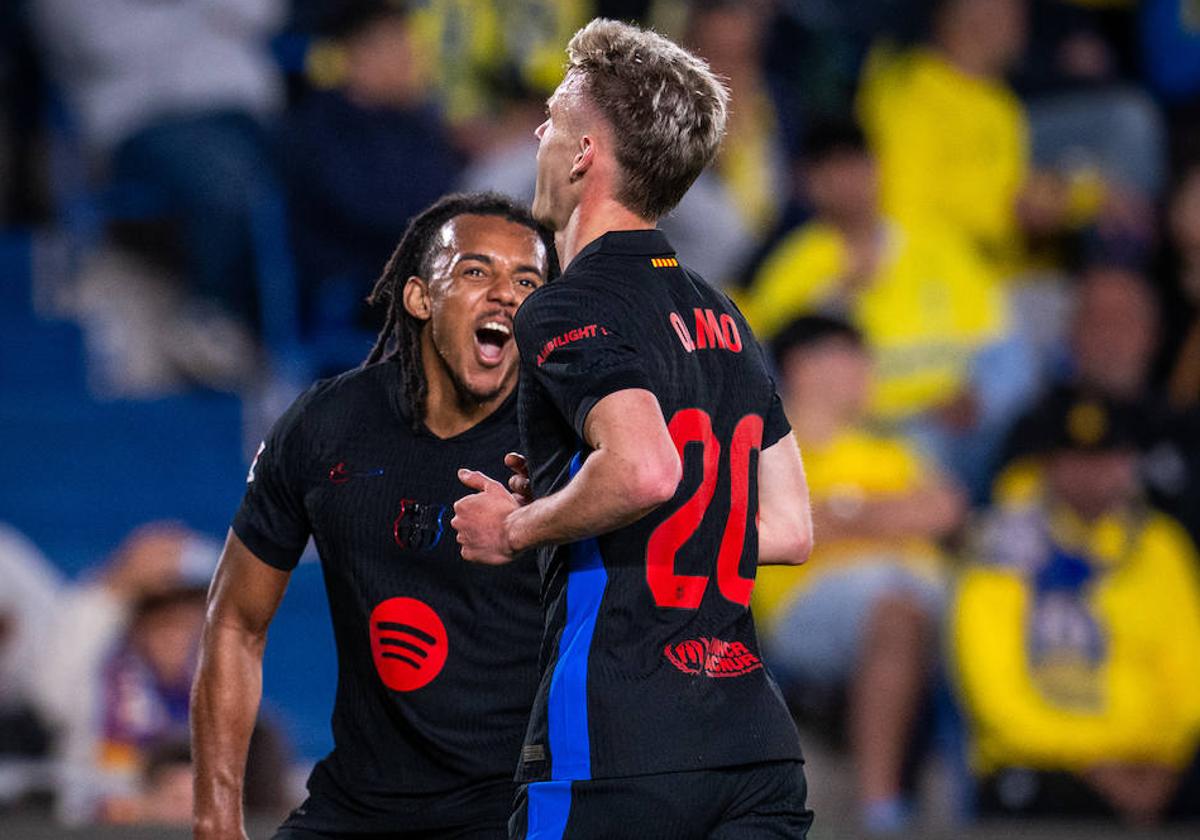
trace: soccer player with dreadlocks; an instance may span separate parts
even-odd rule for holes
[[[212,585],[202,653],[191,705],[196,776],[195,837],[243,839],[242,780],[249,740],[261,694],[261,665],[267,627],[310,535],[321,558],[338,651],[339,677],[332,722],[335,747],[308,778],[309,799],[286,820],[275,840],[322,838],[504,838],[514,793],[513,777],[536,684],[541,627],[538,576],[532,556],[500,569],[463,563],[449,525],[453,503],[466,492],[455,476],[461,465],[495,474],[517,442],[513,316],[523,299],[557,272],[552,241],[525,211],[498,195],[476,194],[446,197],[412,220],[369,300],[386,307],[386,322],[364,366],[313,386],[278,421],[258,453]]]

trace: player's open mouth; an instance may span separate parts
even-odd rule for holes
[[[475,332],[477,351],[480,360],[485,366],[492,367],[499,365],[503,360],[506,346],[512,337],[511,324],[498,320],[488,320],[480,325]]]

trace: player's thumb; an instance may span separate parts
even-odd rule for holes
[[[483,474],[477,471],[463,468],[458,470],[457,474],[460,482],[472,490],[483,491],[487,488],[488,484],[491,480]]]

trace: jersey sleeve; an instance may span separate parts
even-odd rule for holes
[[[771,389],[771,401],[764,422],[762,445],[762,449],[767,449],[791,433],[790,422],[786,416],[781,400],[772,380]]]
[[[531,376],[581,437],[588,413],[603,398],[618,391],[629,389],[653,389],[644,368],[644,355],[639,352],[636,323],[617,300],[606,297],[595,289],[564,285],[546,287],[521,306],[515,322],[517,340],[524,371]]]
[[[269,565],[284,571],[295,569],[312,530],[303,501],[303,487],[295,477],[305,455],[302,446],[301,423],[305,405],[311,395],[311,391],[301,397],[281,416],[259,448],[248,474],[246,491],[232,524],[232,530],[253,554]]]
[[[791,433],[791,426],[786,414],[772,374],[774,367],[762,343],[755,334],[737,303],[731,299],[727,298],[738,319],[740,328],[747,337],[761,363],[764,375],[769,383],[770,399],[764,418],[762,449],[767,449]]]

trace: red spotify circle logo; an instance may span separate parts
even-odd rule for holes
[[[395,691],[408,692],[426,686],[439,674],[445,663],[448,651],[448,638],[444,624],[436,612],[424,602],[412,598],[398,597],[383,601],[375,607],[370,617],[370,638],[372,654],[378,673],[386,686]]]

